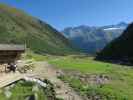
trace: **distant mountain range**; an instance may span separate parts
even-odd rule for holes
[[[76,27],[71,27],[65,28],[62,32],[64,36],[70,40],[72,44],[78,48],[82,49],[82,51],[90,54],[96,54],[94,53],[98,52],[104,48],[108,43],[122,34],[122,33],[128,25],[128,24],[124,22],[121,22],[115,25],[110,25],[98,27],[92,27],[83,25]]]
[[[130,24],[120,37],[117,38],[110,43],[98,54],[97,59],[109,61],[113,61],[118,62],[116,61],[123,63],[133,64],[133,45],[132,47],[133,39],[133,23],[131,24]]]
[[[0,43],[7,43],[12,44],[10,43],[17,44],[26,44],[29,49],[36,53],[47,54],[49,54],[62,55],[71,53],[75,51],[69,41],[58,31],[48,24],[36,18],[31,16],[24,12],[15,8],[2,4],[0,4]]]
[[[83,26],[74,27],[70,27],[63,30],[62,33],[58,31],[48,24],[36,18],[31,16],[24,12],[15,8],[2,4],[0,4],[0,43],[10,43],[21,44],[26,43],[27,47],[28,48],[36,53],[47,54],[63,55],[66,54],[72,54],[76,52],[80,49],[83,52],[91,54],[94,54],[102,49],[111,41],[121,35],[121,34],[128,24],[123,22],[120,23],[115,25],[110,25],[99,27],[93,27],[82,25]]]

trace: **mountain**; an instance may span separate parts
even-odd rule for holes
[[[106,61],[112,60],[118,62],[116,61],[121,61],[121,63],[133,63],[133,49],[132,45],[133,41],[133,23],[131,24],[130,24],[120,37],[119,37],[114,40],[109,44],[98,54],[97,59],[104,60],[108,60]]]
[[[129,24],[127,24],[123,22],[120,23],[115,25],[110,25],[99,27],[92,27],[83,25],[81,26],[75,27],[71,27],[65,28],[62,32],[65,37],[71,40],[71,43],[75,46],[81,49],[82,49],[82,51],[87,53],[94,54],[97,52],[98,52],[104,48],[108,43],[119,36],[120,36],[123,31],[127,26]]]
[[[48,24],[36,18],[31,16],[24,12],[15,8],[2,4],[0,4],[0,43],[14,43],[21,44],[26,43],[27,47],[28,48],[37,53],[41,53],[46,54],[44,53],[55,54],[64,54],[71,53],[76,49],[73,49],[73,48],[67,39],[59,32]]]

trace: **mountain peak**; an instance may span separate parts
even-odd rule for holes
[[[129,25],[125,22],[121,22],[116,25],[120,26],[125,26]]]
[[[100,50],[103,49],[103,48],[107,43],[116,38],[122,33],[125,28],[120,26],[115,25],[111,25],[100,27],[92,27],[85,25],[81,25],[76,27],[70,28],[71,27],[64,29],[65,30],[61,32],[65,34],[64,35],[72,41],[72,45],[73,44],[80,48],[81,50],[82,48],[84,52],[91,53],[95,53]],[[120,25],[124,25],[124,23],[120,23]]]

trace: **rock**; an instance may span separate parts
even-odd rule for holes
[[[56,70],[57,77],[59,77],[64,75],[63,71],[59,70],[57,72]]]
[[[24,77],[24,80],[37,83],[38,84],[43,87],[47,87],[47,84],[42,81],[41,81],[38,79],[26,77]]]
[[[12,94],[11,92],[6,90],[5,92],[4,90],[4,93],[6,97],[6,98],[10,98]]]
[[[33,93],[34,92],[38,92],[39,90],[39,89],[38,85],[34,85],[32,88]]]

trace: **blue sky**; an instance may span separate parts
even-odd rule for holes
[[[122,21],[129,22],[133,21],[133,0],[0,0],[1,3],[5,3],[21,9],[38,18],[39,18],[53,26],[59,30],[63,29],[64,27],[73,26],[83,25],[96,26],[100,26],[104,25],[115,24]]]

